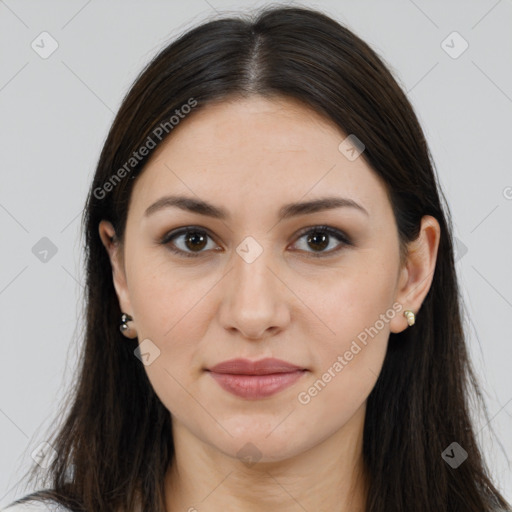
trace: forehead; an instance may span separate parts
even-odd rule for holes
[[[201,107],[184,119],[154,153],[137,180],[133,194],[134,207],[140,210],[166,193],[185,193],[207,199],[218,198],[217,203],[229,202],[234,211],[247,209],[251,205],[264,209],[271,204],[310,199],[338,193],[361,203],[371,212],[378,214],[379,207],[385,209],[387,200],[383,183],[361,157],[351,161],[339,149],[339,145],[347,136],[339,127],[312,109],[293,99],[280,97],[270,99],[259,96],[219,102]]]
[[[201,153],[235,148],[239,151],[245,150],[249,153],[262,146],[270,151],[279,152],[318,150],[322,147],[326,148],[344,135],[335,124],[312,109],[297,100],[280,96],[271,99],[256,95],[248,97],[216,102],[200,108],[187,117],[169,139],[169,146],[194,147]]]

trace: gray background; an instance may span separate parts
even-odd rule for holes
[[[184,7],[182,2],[73,0],[39,2],[0,0],[0,46],[3,50],[0,71],[1,166],[0,219],[2,243],[0,271],[1,356],[0,361],[0,506],[4,506],[28,490],[16,484],[32,460],[31,453],[43,441],[75,368],[83,323],[80,215],[101,147],[122,97],[144,64],[173,37],[217,12],[228,13],[260,7],[264,2],[226,2],[222,0],[189,0]],[[496,481],[508,500],[512,501],[512,471],[506,456],[512,454],[512,341],[509,322],[512,312],[511,252],[512,180],[509,153],[511,136],[512,90],[512,1],[339,1],[303,2],[323,10],[351,28],[378,52],[407,92],[425,130],[453,216],[454,231],[458,241],[457,265],[467,317],[467,328],[472,359],[485,392],[491,423],[476,417],[480,439]],[[52,48],[50,38],[39,35],[46,30],[57,43],[59,48],[45,60],[39,54]],[[40,252],[49,243],[41,238],[47,237],[56,248],[56,254]],[[496,432],[498,440],[491,438],[491,428]],[[465,39],[469,46],[461,55]]]

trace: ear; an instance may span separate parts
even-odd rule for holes
[[[408,326],[407,320],[402,312],[406,310],[411,310],[417,315],[433,281],[441,230],[438,221],[432,216],[426,215],[422,217],[420,231],[417,239],[408,244],[408,254],[399,276],[395,300],[403,306],[403,310],[393,318],[390,324],[391,332],[396,333],[403,332]]]
[[[113,277],[113,281],[120,306],[122,312],[132,315],[132,310],[127,287],[126,276],[124,268],[124,263],[122,255],[122,249],[116,236],[115,229],[109,221],[103,220],[99,223],[99,234],[103,244],[108,252],[112,268]]]

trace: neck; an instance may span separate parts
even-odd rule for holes
[[[362,436],[365,409],[364,405],[345,426],[319,444],[285,460],[247,464],[240,460],[228,456],[197,438],[182,424],[173,417],[173,433],[175,448],[175,456],[165,478],[167,512],[173,512],[178,510],[189,511],[206,510],[210,512],[233,510],[252,512],[277,509],[281,512],[290,512],[300,510],[329,510],[335,512],[364,512],[366,490],[362,454]]]

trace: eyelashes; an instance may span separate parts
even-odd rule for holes
[[[160,243],[166,246],[170,251],[183,257],[194,258],[203,256],[204,251],[198,252],[197,253],[191,252],[177,248],[173,242],[176,239],[184,235],[198,235],[203,238],[203,239],[207,237],[212,239],[208,232],[201,228],[193,226],[188,226],[188,227],[177,229],[179,230],[172,231],[164,236]]]
[[[297,236],[298,241],[306,237],[306,244],[313,240],[316,244],[320,243],[320,246],[327,238],[329,247],[331,238],[338,240],[338,246],[334,249],[327,251],[324,250],[320,251],[303,251],[312,257],[328,257],[334,255],[347,246],[352,246],[354,245],[350,238],[343,232],[335,228],[328,226],[321,225],[319,226],[310,227],[303,229]],[[320,235],[319,239],[316,238]],[[311,235],[308,237],[305,235]]]
[[[214,242],[214,248],[206,249],[207,245],[201,245],[209,239],[213,241],[213,237],[209,234],[208,230],[197,226],[188,226],[166,233],[159,243],[165,246],[172,252],[181,257],[188,258],[192,258],[205,257],[207,253],[211,250],[219,252]],[[349,247],[355,245],[344,232],[330,226],[320,225],[306,228],[297,235],[297,241],[306,237],[305,245],[312,243],[323,248],[319,251],[300,250],[299,252],[304,252],[310,257],[317,258],[321,257],[326,258],[336,254],[345,247]],[[183,248],[178,248],[174,242],[181,237],[186,241],[200,244],[199,251],[193,252],[183,244]],[[336,248],[328,251],[324,250],[323,245],[327,242],[327,246],[330,246],[332,237],[339,242]]]

